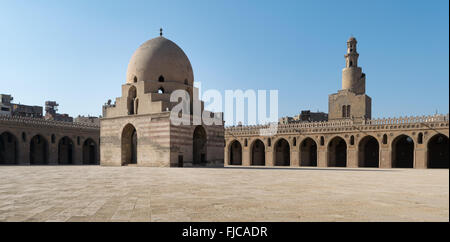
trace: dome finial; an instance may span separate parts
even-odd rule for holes
[[[160,28],[160,36],[163,36],[163,30],[164,29]]]

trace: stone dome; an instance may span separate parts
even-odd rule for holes
[[[149,40],[143,44],[136,50],[131,59],[128,66],[126,83],[133,83],[139,81],[159,81],[161,75],[164,79],[164,81],[171,82],[173,81],[185,84],[186,80],[189,85],[193,85],[194,78],[191,64],[188,58],[181,48],[173,42],[161,36],[156,38]]]

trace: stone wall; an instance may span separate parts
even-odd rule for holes
[[[90,163],[83,159],[83,152],[84,144],[89,144],[93,142],[95,145],[95,158],[92,164],[98,164],[100,159],[99,154],[99,128],[97,125],[89,124],[75,123],[45,120],[40,118],[36,118],[7,116],[0,116],[0,135],[5,134],[11,134],[16,144],[17,149],[16,154],[17,158],[14,164],[29,165],[30,161],[31,140],[35,137],[39,137],[43,143],[39,143],[35,148],[36,153],[33,155],[41,156],[39,153],[45,153],[41,155],[46,156],[43,164],[58,165],[62,150],[59,146],[61,140],[66,136],[72,143],[72,164],[85,164]],[[41,146],[46,149],[38,149]]]

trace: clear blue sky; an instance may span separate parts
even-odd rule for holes
[[[327,111],[328,94],[335,93],[341,86],[341,71],[345,63],[346,40],[353,34],[359,42],[360,64],[367,76],[367,94],[373,98],[373,117],[433,114],[437,110],[441,113],[449,113],[449,0],[417,1],[372,1],[262,1],[206,0],[174,1],[64,0],[46,1],[0,0],[0,93],[12,94],[17,102],[25,104],[44,105],[45,100],[56,100],[60,105],[60,112],[72,115],[100,115],[103,103],[120,95],[121,86],[125,81],[127,65],[135,49],[146,40],[158,36],[160,27],[164,27],[164,35],[178,44],[189,57],[193,67],[196,81],[201,81],[204,89],[214,88],[223,91],[227,89],[279,89],[279,116],[294,115],[303,109]]]

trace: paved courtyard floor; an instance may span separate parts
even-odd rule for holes
[[[0,221],[445,221],[449,222],[449,170],[377,169],[257,168],[159,168],[80,166],[0,166]]]

